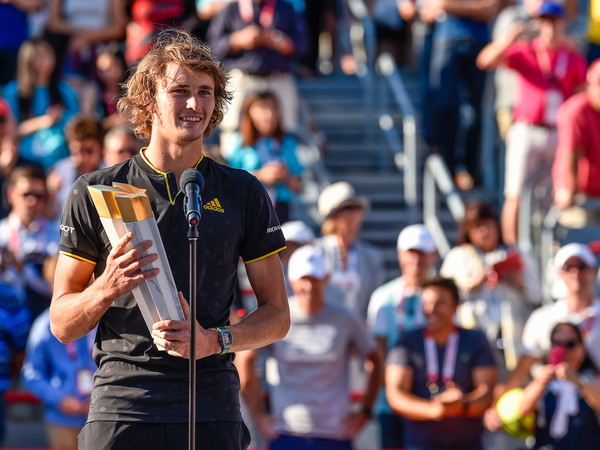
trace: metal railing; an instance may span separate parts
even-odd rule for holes
[[[376,28],[365,2],[362,0],[348,0],[347,4],[349,11],[356,21],[351,24],[349,32],[353,56],[357,64],[356,73],[361,80],[363,85],[363,107],[367,118],[374,116],[374,96],[375,88],[373,74],[374,63],[376,48]],[[374,142],[374,131],[372,121],[365,120],[364,136],[366,145],[373,148]]]
[[[385,137],[388,145],[394,155],[394,162],[397,168],[404,172],[404,191],[405,201],[409,210],[409,220],[414,223],[417,219],[418,194],[417,165],[418,156],[417,139],[417,123],[415,110],[393,57],[388,53],[382,53],[377,60],[376,66],[385,84],[381,82],[382,96],[386,84],[392,94],[391,99],[395,102],[402,115],[402,142],[400,138],[392,117],[387,106],[388,101],[380,101],[379,126]]]
[[[531,177],[524,182],[519,201],[518,226],[518,245],[521,250],[533,252],[539,259],[540,256],[540,235],[543,225],[544,218],[550,207],[550,192],[552,188],[551,171],[552,164],[549,164],[539,168]]]
[[[437,154],[432,154],[425,161],[423,180],[423,215],[424,223],[431,233],[441,258],[443,259],[449,251],[451,247],[440,221],[439,216],[440,207],[443,199],[444,200],[454,220],[458,222],[463,218],[465,210],[464,203],[454,184],[453,180],[447,167],[442,157]],[[442,198],[438,198],[438,192],[441,194]]]

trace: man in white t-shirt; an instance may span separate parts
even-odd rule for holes
[[[554,264],[559,276],[565,287],[566,294],[554,303],[540,307],[534,311],[526,322],[522,338],[522,352],[516,368],[509,376],[505,384],[496,386],[495,398],[510,389],[523,386],[526,382],[534,364],[542,360],[551,348],[550,336],[552,328],[559,322],[570,322],[576,324],[581,330],[587,352],[596,365],[600,365],[600,299],[597,295],[595,283],[598,269],[597,260],[588,246],[580,243],[573,243],[563,246],[555,255]],[[501,427],[495,408],[491,408],[486,415],[486,425],[492,429]]]
[[[421,284],[432,275],[432,269],[437,257],[437,251],[432,237],[428,229],[423,224],[414,224],[404,228],[398,236],[397,245],[397,256],[402,275],[384,284],[375,290],[369,302],[367,320],[371,334],[375,337],[381,354],[385,355],[396,343],[401,333],[425,326],[425,317],[423,313],[421,302]],[[379,393],[375,409],[380,428],[381,448],[404,448],[404,432],[403,419],[391,411],[385,397],[383,386]]]

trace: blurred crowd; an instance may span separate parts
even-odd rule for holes
[[[583,196],[600,196],[600,28],[600,0],[371,0],[365,2],[377,28],[377,52],[390,51],[399,63],[415,71],[419,82],[420,134],[426,150],[443,156],[458,188],[467,191],[482,185],[483,164],[481,151],[485,80],[493,80],[497,138],[506,152],[502,207],[481,201],[469,201],[458,230],[458,244],[441,260],[429,230],[419,223],[397,230],[398,279],[387,279],[382,251],[358,236],[371,203],[344,180],[330,185],[319,194],[320,231],[296,219],[292,206],[301,189],[304,169],[298,156],[301,104],[296,81],[299,77],[321,77],[336,71],[352,76],[358,69],[349,39],[353,20],[347,0],[2,0],[0,8],[0,390],[27,389],[44,404],[48,444],[53,448],[75,447],[78,430],[85,423],[95,365],[91,354],[94,332],[70,344],[62,344],[51,334],[48,314],[60,234],[71,232],[60,225],[62,207],[74,181],[81,175],[125,161],[146,145],[119,113],[118,102],[130,68],[147,52],[150,40],[168,26],[187,29],[209,45],[227,69],[235,95],[219,127],[208,139],[208,155],[220,162],[253,173],[264,185],[276,208],[289,247],[282,254],[293,322],[287,338],[266,348],[236,355],[247,421],[252,424],[253,448],[348,448],[370,418],[377,421],[381,448],[436,449],[600,448],[600,320],[600,300],[596,292],[597,259],[586,243],[565,244],[553,258],[553,301],[543,305],[540,261],[518,245],[518,218],[522,188],[541,167],[552,172],[554,206],[568,211]],[[231,320],[238,320],[253,307],[249,288],[240,269],[240,298]],[[3,441],[6,404],[0,399],[0,445]]]

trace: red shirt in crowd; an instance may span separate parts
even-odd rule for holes
[[[568,168],[569,160],[574,152],[578,153],[576,190],[592,196],[600,196],[600,113],[592,108],[587,93],[583,92],[570,97],[558,110],[558,134],[559,140],[552,172],[555,190],[568,186]]]
[[[554,126],[556,122],[556,113],[560,104],[584,84],[585,80],[587,64],[585,58],[566,46],[549,49],[545,47],[538,37],[529,42],[519,41],[509,46],[504,53],[508,66],[519,73],[517,89],[517,95],[515,99],[514,116],[515,121],[547,126]]]

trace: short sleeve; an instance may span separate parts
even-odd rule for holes
[[[483,367],[496,366],[496,363],[492,349],[485,335],[481,331],[475,330],[464,330],[465,335],[472,346],[473,350],[471,354],[473,367]]]
[[[395,313],[387,306],[388,292],[385,285],[375,290],[375,291],[371,296],[368,306],[367,317],[367,322],[372,336],[383,337],[387,337],[388,333],[388,329],[389,315]]]
[[[386,359],[385,366],[396,366],[407,367],[411,366],[410,361],[410,347],[408,342],[408,338],[415,333],[406,333],[402,334],[400,338],[394,347],[390,350]]]
[[[352,314],[348,314],[349,316],[349,325],[352,331],[352,339],[353,345],[357,350],[361,356],[365,357],[372,353],[376,349],[376,345],[373,337],[369,335],[365,326]]]
[[[101,251],[102,245],[100,241],[101,225],[100,219],[87,189],[88,184],[84,177],[80,177],[74,184],[68,196],[65,204],[63,210],[60,227],[61,232],[60,241],[60,251],[65,254],[81,259],[94,264],[98,261]]]
[[[522,338],[522,354],[537,358],[542,358],[544,351],[540,344],[540,332],[539,328],[540,316],[538,309],[531,314],[524,327]]]
[[[240,248],[240,255],[246,264],[263,258],[279,251],[285,248],[285,240],[274,208],[270,198],[261,183],[253,176],[249,188],[249,193],[248,200],[246,204],[245,225],[245,232]]]
[[[512,44],[505,50],[503,55],[506,59],[508,67],[515,70],[521,72],[525,71],[528,67],[528,59],[526,53],[531,50],[528,48],[528,44],[519,40],[518,42]]]

